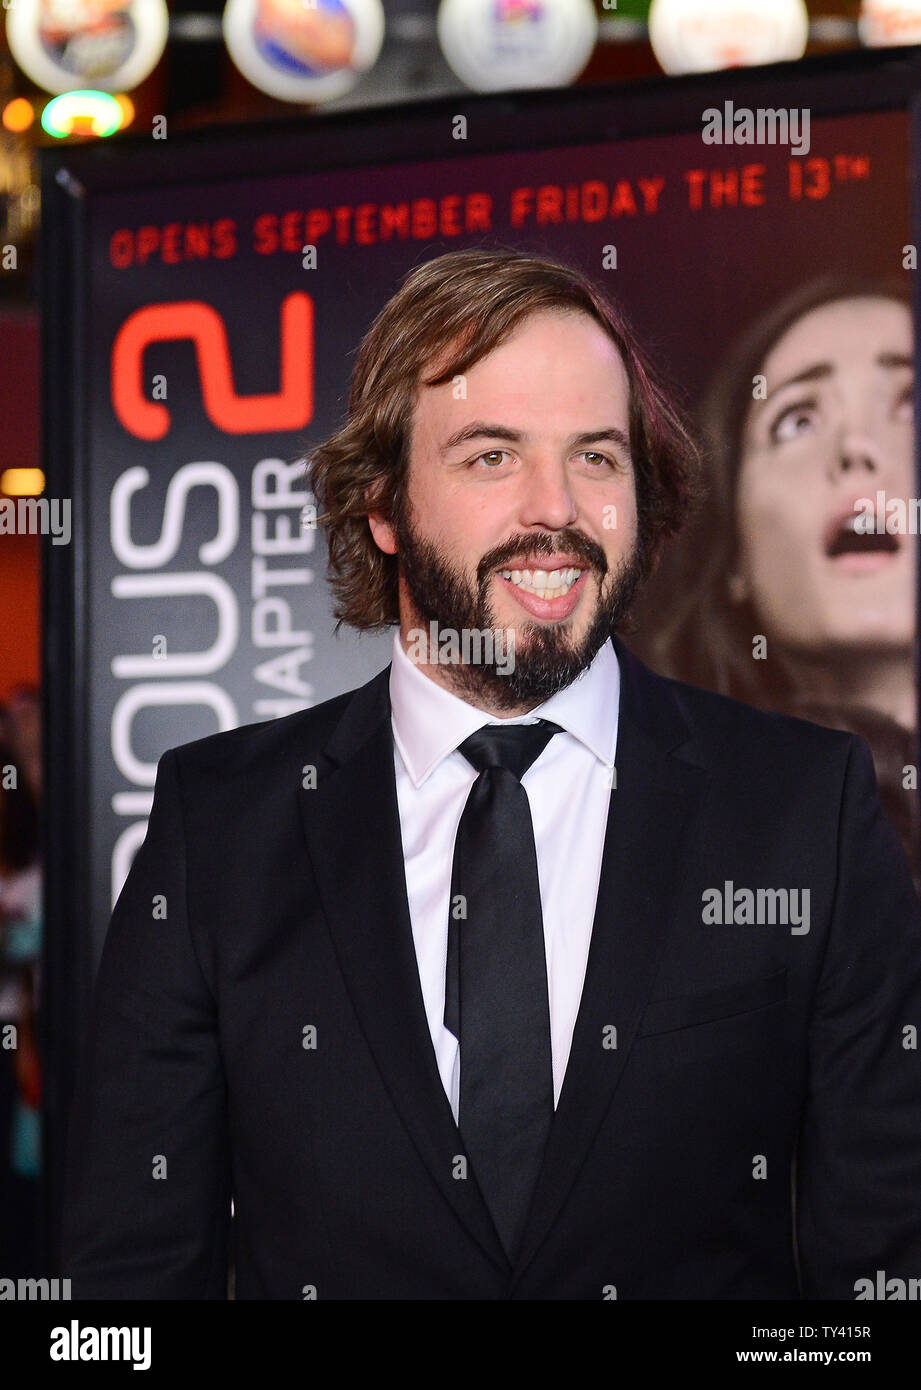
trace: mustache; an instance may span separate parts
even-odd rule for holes
[[[517,536],[483,556],[477,567],[477,581],[482,586],[495,570],[506,567],[508,561],[522,553],[550,559],[559,554],[573,554],[585,561],[587,566],[595,570],[603,577],[608,569],[607,558],[602,548],[595,542],[577,532],[565,531],[554,536],[545,533],[533,536]]]

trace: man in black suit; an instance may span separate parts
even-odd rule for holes
[[[232,1253],[238,1299],[854,1299],[869,1281],[921,1277],[921,911],[897,837],[880,809],[869,750],[862,738],[772,714],[652,674],[615,634],[696,488],[697,452],[620,315],[577,271],[510,251],[463,251],[417,266],[371,326],[358,354],[345,426],[311,455],[340,618],[362,629],[397,623],[392,664],[364,686],[301,713],[194,741],[161,757],[148,831],[116,905],[104,950],[70,1127],[63,1261],[75,1297],[224,1298]]]

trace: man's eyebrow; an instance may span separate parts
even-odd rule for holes
[[[820,362],[778,384],[765,396],[765,401],[770,400],[773,396],[791,385],[826,378],[834,373],[834,365],[827,362]],[[875,357],[876,364],[888,369],[914,366],[913,355],[893,352],[881,352]]]
[[[446,453],[461,444],[480,438],[499,439],[516,444],[527,440],[530,436],[525,432],[516,430],[504,425],[481,421],[474,421],[458,430],[447,439],[442,446],[442,453]],[[593,444],[609,440],[621,446],[629,452],[630,444],[628,435],[618,427],[606,427],[601,429],[573,434],[566,442],[568,447]]]

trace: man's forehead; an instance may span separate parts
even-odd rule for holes
[[[457,337],[438,351],[419,372],[413,393],[410,438],[415,438],[419,427],[430,436],[436,419],[443,432],[445,417],[458,426],[483,413],[480,406],[491,416],[501,413],[507,425],[515,423],[506,417],[517,408],[531,414],[535,408],[549,410],[562,404],[567,386],[572,386],[574,411],[578,411],[578,396],[585,396],[588,379],[586,364],[566,371],[560,387],[549,400],[528,379],[527,371],[519,382],[498,378],[489,372],[490,360],[513,341],[519,330],[534,326],[537,319],[552,314],[554,318],[578,319],[605,338],[610,346],[610,354],[596,360],[602,376],[609,409],[616,408],[618,387],[625,388],[624,406],[629,392],[629,376],[618,344],[597,321],[583,311],[576,310],[541,310],[528,314],[505,339],[437,385],[429,385],[432,379],[452,370],[453,363],[463,361],[462,354],[469,343],[469,335]],[[612,367],[618,379],[612,398],[610,374]],[[574,430],[584,423],[580,418],[573,425]],[[571,367],[571,359],[567,357],[565,367]],[[551,356],[551,369],[557,364]]]
[[[416,404],[430,398],[440,402],[463,401],[472,388],[481,394],[503,392],[516,389],[525,397],[533,385],[530,378],[532,368],[536,379],[540,360],[545,369],[560,378],[559,388],[564,390],[571,384],[574,390],[585,389],[594,370],[607,390],[613,373],[621,386],[630,382],[626,366],[617,343],[596,324],[598,333],[606,340],[609,350],[599,343],[602,352],[580,357],[578,361],[569,352],[564,359],[551,350],[541,358],[531,355],[531,348],[525,348],[525,356],[512,366],[503,350],[518,347],[511,336],[459,370],[453,372],[452,363],[462,364],[463,359],[457,346],[450,352],[442,352],[434,363],[427,364],[419,373],[414,394]],[[489,368],[503,355],[510,372],[509,378],[497,377]],[[433,379],[448,375],[445,380],[433,384]]]

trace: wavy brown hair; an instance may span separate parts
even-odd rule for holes
[[[338,629],[342,622],[363,631],[398,623],[398,556],[383,553],[373,540],[368,514],[379,510],[394,524],[407,515],[406,485],[414,411],[420,386],[438,386],[465,372],[505,341],[525,318],[541,310],[581,311],[599,323],[620,350],[629,382],[629,436],[636,477],[639,543],[645,580],[665,539],[679,531],[700,495],[701,459],[696,443],[618,307],[588,277],[576,268],[509,248],[477,249],[447,253],[416,266],[375,318],[358,348],[344,426],[308,453],[307,475],[318,506],[318,523],[325,528]]]

